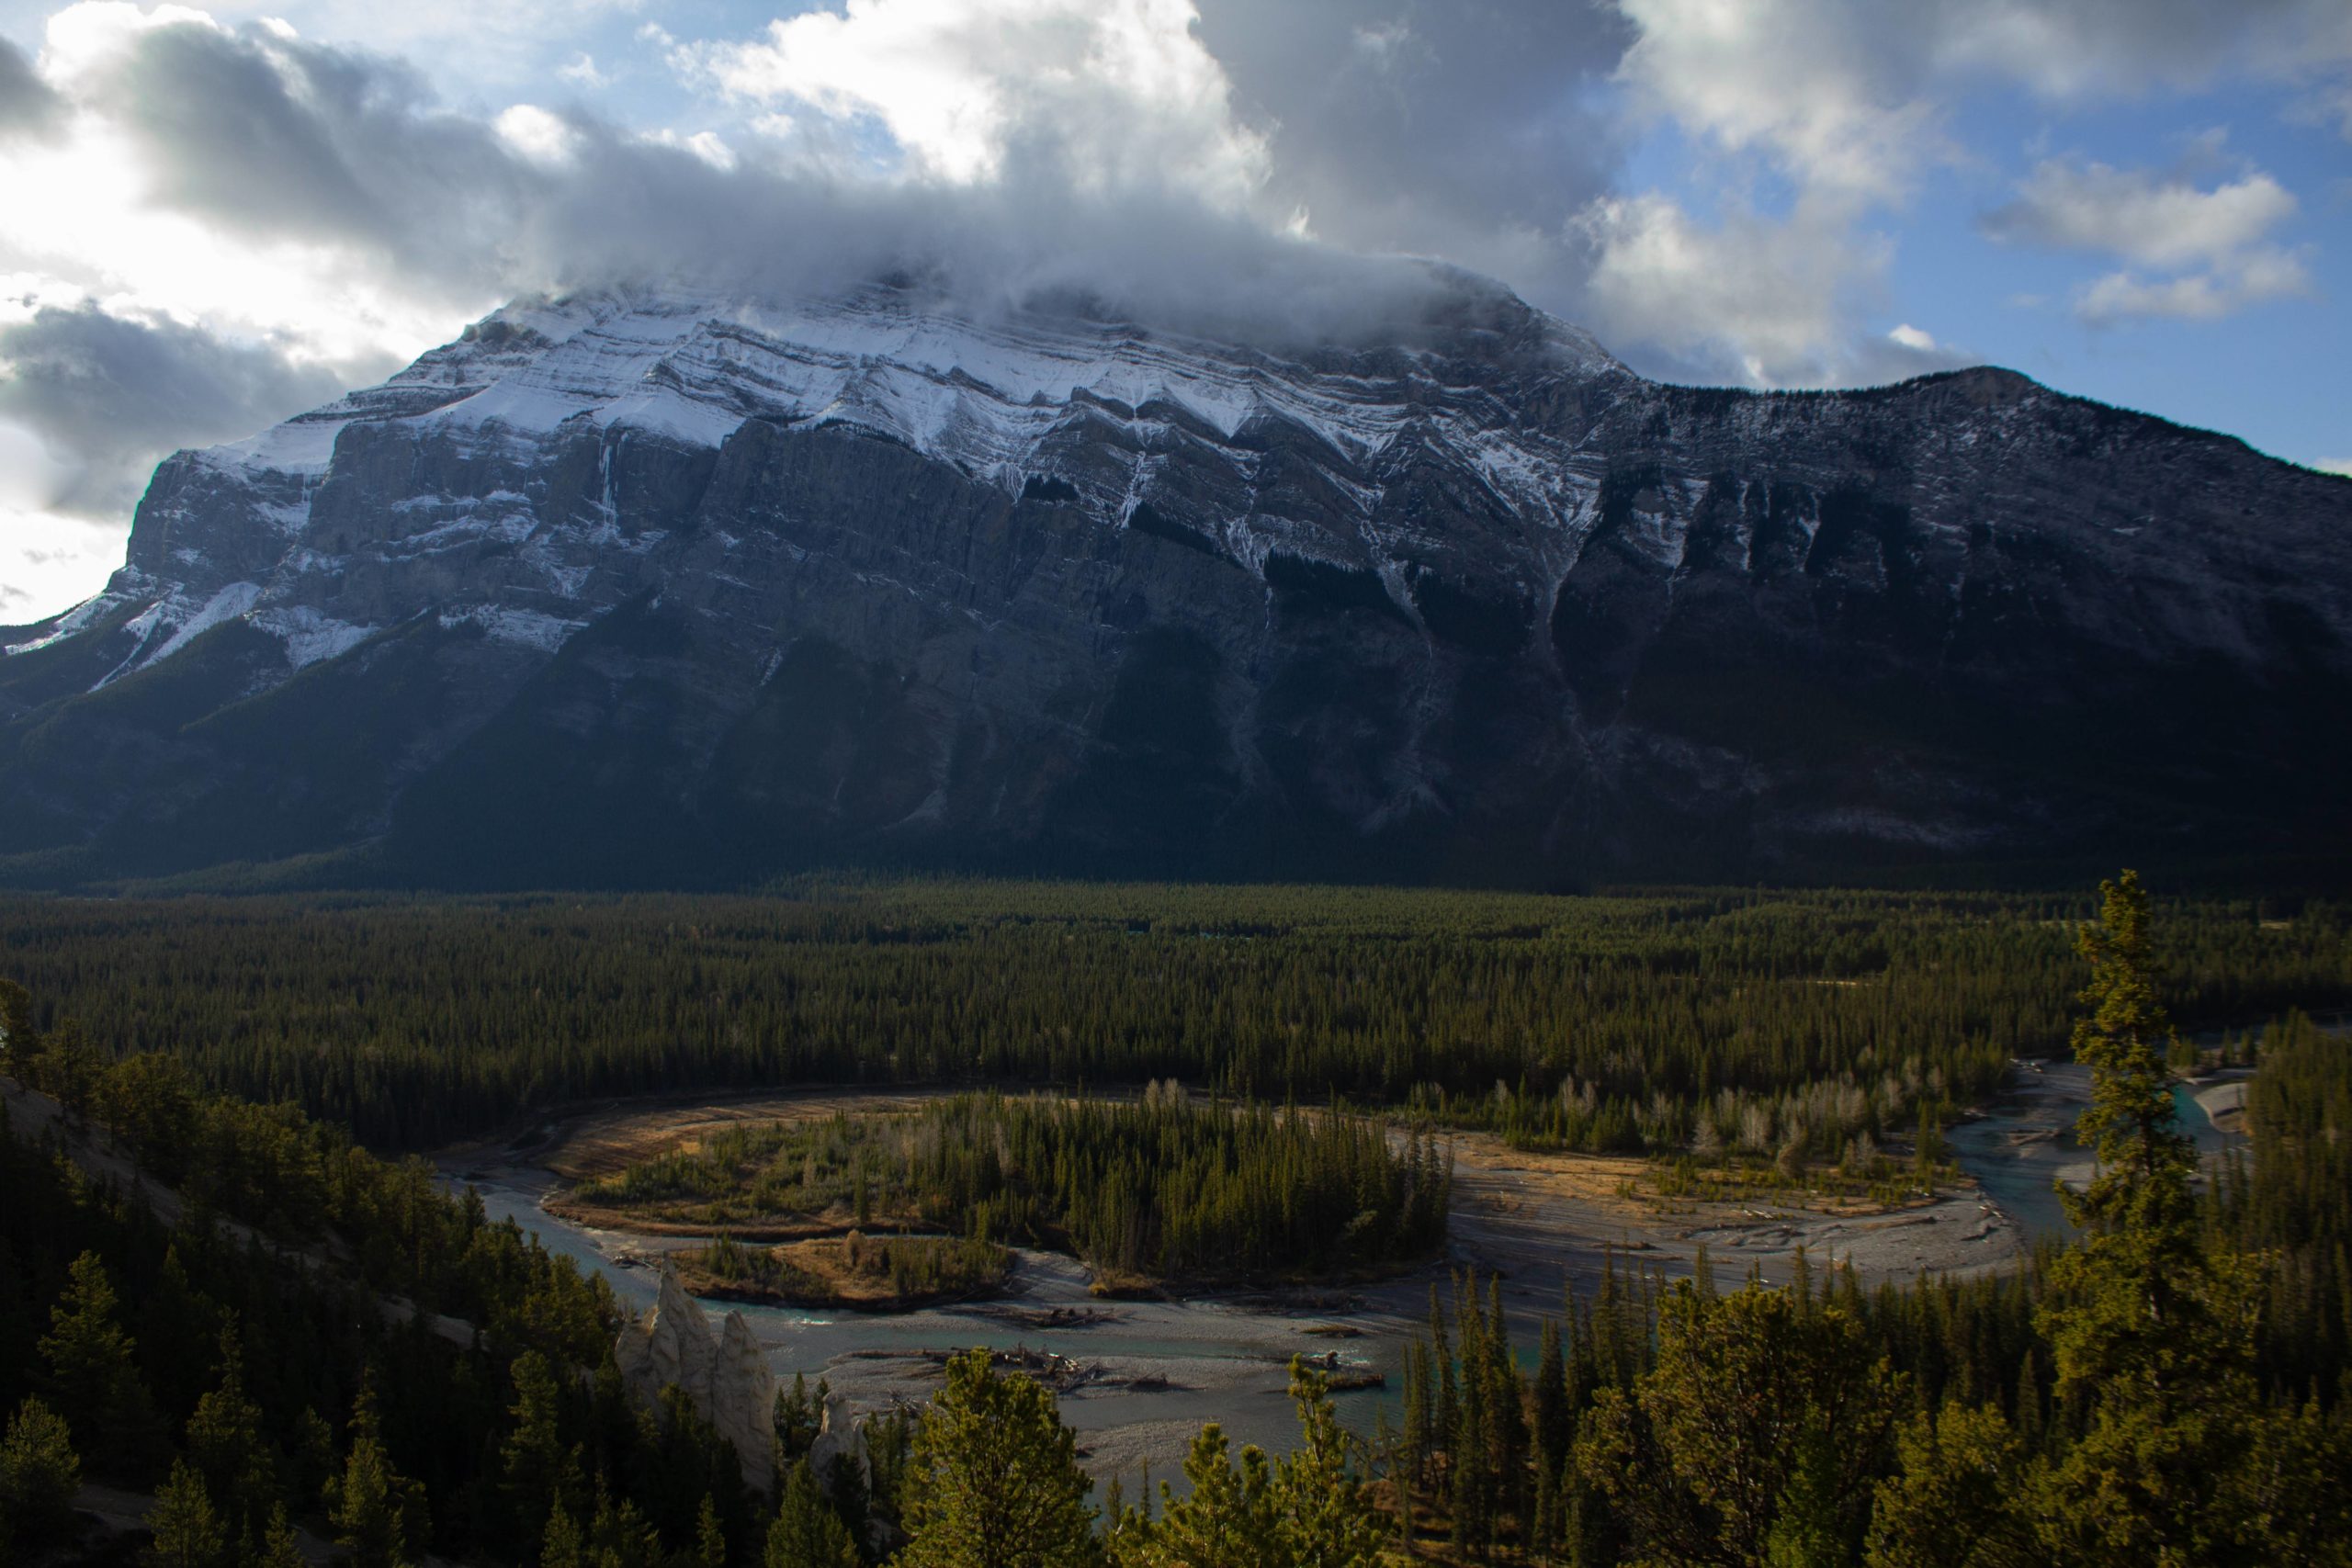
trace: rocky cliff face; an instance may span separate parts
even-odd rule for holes
[[[0,644],[0,877],[46,883],[286,862],[311,879],[497,886],[741,883],[816,863],[1211,876],[1330,875],[1555,885],[1590,879],[1856,874],[1899,867],[2344,851],[2340,782],[2352,742],[2352,482],[2275,463],[2230,440],[2064,397],[2006,371],[1975,370],[1851,394],[1758,395],[1644,382],[1580,333],[1498,293],[1471,288],[1391,344],[1279,354],[1151,333],[1077,312],[979,320],[898,288],[768,307],[656,289],[509,307],[391,380],[239,445],[170,458],[141,503],[127,565],[98,600]]]
[[[664,1390],[677,1387],[739,1454],[746,1484],[761,1492],[772,1488],[775,1382],[765,1358],[741,1313],[729,1313],[721,1328],[714,1329],[700,1304],[682,1288],[673,1271],[664,1267],[656,1305],[621,1331],[615,1347],[616,1363],[629,1394],[657,1411]]]

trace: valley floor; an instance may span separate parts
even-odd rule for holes
[[[1752,1272],[1784,1280],[1801,1247],[1813,1269],[1850,1264],[1866,1281],[2008,1269],[2026,1252],[2030,1233],[1975,1185],[1948,1186],[1895,1210],[1827,1200],[1807,1204],[1660,1198],[1642,1157],[1518,1151],[1489,1133],[1453,1134],[1455,1185],[1446,1262],[1392,1280],[1333,1290],[1227,1293],[1182,1300],[1097,1301],[1085,1265],[1062,1254],[1020,1251],[1005,1300],[880,1314],[752,1305],[741,1308],[783,1376],[823,1377],[859,1411],[924,1400],[937,1386],[942,1351],[978,1344],[1022,1355],[1056,1387],[1098,1480],[1118,1475],[1132,1497],[1147,1466],[1154,1478],[1172,1477],[1201,1423],[1219,1420],[1235,1439],[1285,1450],[1296,1438],[1283,1373],[1290,1356],[1335,1357],[1334,1371],[1387,1379],[1387,1386],[1341,1397],[1349,1425],[1368,1432],[1384,1404],[1393,1416],[1403,1348],[1426,1325],[1430,1291],[1461,1269],[1501,1276],[1506,1306],[1532,1346],[1540,1315],[1556,1314],[1564,1288],[1591,1292],[1608,1268],[1687,1275],[1704,1247],[1719,1280],[1729,1286]],[[605,1273],[633,1307],[650,1304],[662,1256],[707,1239],[564,1201],[571,1185],[701,1141],[729,1125],[903,1110],[946,1090],[814,1091],[615,1102],[543,1126],[519,1145],[451,1148],[439,1160],[448,1179],[476,1183],[492,1208]]]

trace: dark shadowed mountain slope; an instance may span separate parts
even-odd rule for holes
[[[2333,856],[2352,846],[2352,482],[2269,460],[2235,441],[2059,395],[2007,371],[1972,370],[1863,392],[1773,395],[1665,387],[1634,377],[1582,334],[1502,295],[1472,292],[1399,344],[1280,355],[1071,315],[978,320],[884,287],[847,299],[763,307],[666,289],[511,306],[393,379],[242,444],[168,459],[140,507],[127,566],[90,604],[0,642],[0,877],[42,886],[298,858],[313,880],[482,886],[743,883],[817,863],[1220,877],[1328,876],[1560,886],[1586,879],[1859,875],[1905,868]]]

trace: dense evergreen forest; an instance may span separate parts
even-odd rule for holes
[[[2127,878],[2084,940],[2094,975],[2073,1047],[2094,1068],[2095,1096],[2082,1132],[2100,1155],[2099,1175],[2069,1202],[2084,1235],[2007,1277],[1863,1289],[1849,1270],[1817,1280],[1801,1268],[1791,1288],[1722,1290],[1703,1260],[1696,1278],[1675,1281],[1611,1269],[1593,1298],[1567,1301],[1532,1347],[1512,1345],[1497,1292],[1466,1277],[1431,1296],[1429,1332],[1408,1353],[1402,1425],[1381,1435],[1398,1540],[1461,1560],[1750,1564],[1869,1562],[1874,1568],[1993,1568],[1996,1565],[2344,1563],[2352,1561],[2352,1363],[2346,1359],[2346,1225],[2352,1218],[2352,1044],[2292,1016],[2266,1032],[2250,1103],[2250,1166],[2199,1189],[2192,1145],[2176,1129],[2166,1066],[2174,1032],[2148,979],[2147,908]]]
[[[910,1111],[726,1127],[690,1148],[659,1156],[573,1189],[570,1199],[695,1226],[759,1232],[901,1225],[948,1231],[980,1241],[1073,1250],[1108,1281],[1330,1278],[1425,1259],[1443,1245],[1451,1176],[1431,1138],[1417,1135],[1393,1150],[1380,1123],[1335,1111],[1197,1102],[1170,1082],[1151,1085],[1135,1103],[980,1093],[952,1096]]]
[[[2063,1051],[2077,974],[2069,932],[2091,908],[2075,897],[1713,890],[1580,897],[1350,888],[810,882],[772,897],[514,898],[469,901],[223,899],[0,901],[0,974],[34,990],[43,1028],[72,1015],[103,1053],[172,1052],[207,1086],[259,1102],[288,1100],[382,1149],[424,1147],[509,1127],[526,1111],[593,1096],[799,1083],[1135,1084],[1167,1077],[1237,1097],[1418,1105],[1453,1123],[1497,1124],[1525,1139],[1588,1149],[1678,1147],[1752,1126],[1792,1127],[1831,1156],[1853,1133],[1914,1128],[1920,1111],[1984,1098],[2012,1056]],[[2165,1000],[2191,1028],[2352,1003],[2352,906],[2181,901],[2161,911]]]
[[[1433,1297],[1429,1335],[1409,1358],[1403,1419],[1366,1448],[1340,1431],[1325,1386],[1295,1370],[1302,1442],[1279,1460],[1201,1432],[1179,1497],[1093,1499],[1050,1392],[974,1354],[956,1359],[929,1406],[869,1421],[870,1470],[814,1472],[812,1404],[801,1388],[778,1402],[772,1485],[747,1484],[736,1456],[678,1395],[647,1410],[623,1394],[610,1349],[617,1314],[605,1288],[434,1185],[423,1165],[383,1161],[299,1111],[209,1094],[169,1055],[107,1062],[85,1035],[0,985],[0,1070],[56,1098],[9,1093],[0,1174],[0,1549],[27,1563],[74,1560],[74,1486],[91,1478],[153,1492],[152,1561],[164,1568],[291,1568],[324,1537],[361,1568],[392,1568],[422,1555],[543,1568],[852,1568],[886,1560],[908,1568],[1362,1568],[1402,1555],[1591,1564],[2131,1565],[2352,1563],[2352,1376],[2345,1359],[2352,1049],[2290,1017],[2266,1033],[2250,1103],[2248,1159],[2200,1184],[2169,1092],[2173,1045],[2146,899],[2127,877],[2080,936],[2074,1051],[2094,1075],[2083,1131],[2101,1165],[2073,1205],[2082,1235],[2010,1277],[1864,1290],[1846,1273],[1775,1289],[1614,1270],[1526,1346],[1513,1345],[1489,1285],[1467,1277]]]

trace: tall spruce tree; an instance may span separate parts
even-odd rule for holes
[[[184,1461],[175,1461],[164,1486],[159,1491],[148,1521],[152,1538],[146,1559],[153,1568],[225,1568],[230,1542],[227,1532],[197,1472]]]
[[[2049,1475],[2044,1516],[2052,1552],[2086,1564],[2179,1565],[2264,1559],[2253,1525],[2232,1504],[2231,1471],[2245,1460],[2257,1393],[2250,1373],[2256,1297],[2248,1259],[2206,1248],[2199,1235],[2191,1182],[2196,1168],[2194,1146],[2178,1130],[2167,1062],[2176,1031],[2158,998],[2149,928],[2149,899],[2135,872],[2102,885],[2101,917],[2081,932],[2077,948],[2092,969],[2073,1041],[2075,1057],[2091,1069],[2090,1102],[2077,1124],[2098,1163],[2086,1190],[2064,1199],[2083,1235],[2055,1263],[2037,1322],[2052,1348],[2058,1401],[2090,1402],[2090,1421]]]
[[[1366,1496],[1351,1455],[1351,1441],[1340,1426],[1330,1399],[1329,1379],[1293,1358],[1289,1388],[1301,1425],[1301,1444],[1277,1466],[1272,1487],[1280,1562],[1287,1568],[1368,1568],[1376,1561],[1385,1531]]]
[[[187,1454],[232,1540],[257,1543],[265,1534],[271,1508],[277,1501],[275,1468],[262,1428],[262,1411],[246,1393],[240,1332],[233,1322],[223,1328],[220,1337],[221,1371],[219,1383],[199,1399],[185,1430]]]
[[[349,1426],[350,1446],[343,1473],[329,1484],[327,1499],[339,1542],[349,1554],[353,1568],[403,1568],[407,1559],[412,1484],[395,1472],[381,1440],[376,1397],[370,1382],[364,1377]]]
[[[551,1514],[563,1499],[560,1487],[573,1469],[561,1438],[559,1392],[553,1367],[543,1354],[532,1349],[516,1358],[510,1371],[515,1396],[509,1412],[514,1425],[501,1447],[501,1483],[516,1545],[527,1547],[544,1540]]]
[[[0,1437],[0,1559],[42,1548],[64,1534],[71,1518],[73,1499],[80,1482],[81,1466],[66,1422],[37,1398],[27,1398],[10,1418],[4,1437]]]
[[[133,1361],[133,1341],[120,1325],[116,1290],[97,1255],[85,1251],[70,1265],[68,1284],[52,1309],[51,1333],[40,1341],[46,1387],[72,1427],[77,1450],[93,1458],[92,1469],[111,1479],[140,1480],[151,1475],[162,1436],[161,1422]]]
[[[777,1516],[768,1529],[763,1555],[764,1568],[857,1568],[861,1558],[850,1533],[826,1499],[806,1458],[795,1461],[786,1474]]]
[[[13,980],[0,979],[0,1068],[27,1087],[38,1087],[40,1073],[39,1059],[41,1041],[33,1025],[31,995],[26,987]]]
[[[930,1404],[915,1440],[906,1522],[913,1539],[899,1561],[907,1568],[1090,1568],[1101,1557],[1085,1496],[1091,1483],[1076,1461],[1074,1434],[1060,1421],[1053,1394],[1030,1378],[996,1374],[987,1349],[975,1349],[950,1359],[944,1387]]]
[[[1162,1510],[1157,1522],[1131,1517],[1113,1540],[1116,1568],[1182,1568],[1193,1564],[1215,1563],[1234,1568],[1285,1568],[1277,1531],[1272,1472],[1262,1450],[1244,1447],[1237,1463],[1220,1425],[1210,1422],[1195,1437],[1182,1466],[1188,1490],[1180,1497],[1167,1483],[1161,1483]]]
[[[306,1561],[284,1505],[274,1507],[258,1545],[249,1559],[251,1568],[306,1568]]]

